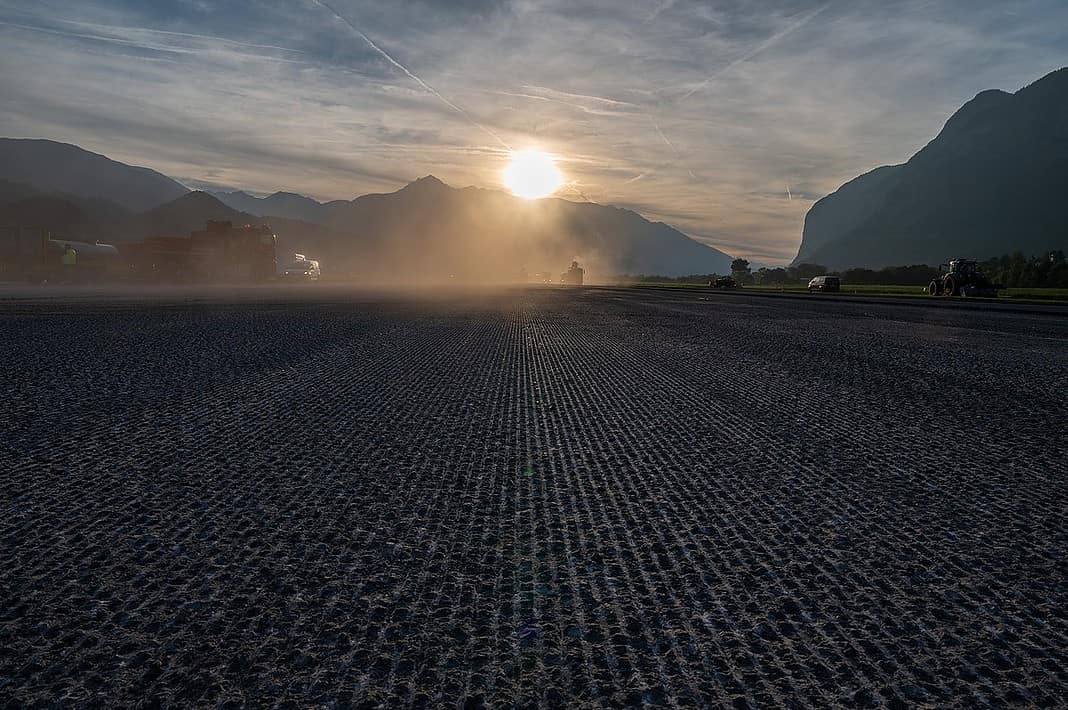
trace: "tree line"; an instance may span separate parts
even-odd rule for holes
[[[811,278],[821,275],[838,275],[843,284],[872,285],[906,285],[925,286],[939,274],[939,268],[926,265],[891,266],[878,269],[855,268],[838,271],[832,270],[822,265],[806,263],[785,267],[751,269],[749,260],[735,259],[732,263],[730,275],[743,285],[772,285],[789,286],[806,284]],[[980,268],[992,282],[1006,288],[1068,288],[1068,262],[1064,251],[1058,250],[1028,257],[1017,252],[979,262]],[[683,284],[704,284],[721,275],[717,274],[693,274],[677,277],[650,275],[639,275],[636,280],[640,282],[671,282]]]

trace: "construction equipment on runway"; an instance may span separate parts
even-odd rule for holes
[[[230,221],[208,221],[205,229],[192,232],[189,237],[150,237],[141,241],[121,242],[117,245],[60,238],[42,228],[16,227],[0,228],[0,279],[37,282],[68,281],[73,277],[79,281],[130,280],[155,283],[172,282],[219,282],[226,283],[263,282],[277,278],[276,238],[268,225],[234,227]],[[64,254],[68,254],[68,263],[64,269]]]
[[[139,280],[158,282],[220,282],[227,283],[262,282],[277,278],[276,238],[268,225],[245,225],[237,228],[229,221],[208,220],[205,230],[193,231],[189,237],[151,237],[141,241],[121,245],[121,253],[128,266],[130,277]]]
[[[939,266],[939,275],[929,283],[928,290],[929,295],[943,296],[987,297],[992,298],[996,297],[998,289],[1002,287],[991,283],[989,279],[979,270],[978,263],[974,260],[957,258]]]
[[[577,261],[572,261],[572,262],[568,270],[560,276],[560,283],[572,285],[582,285],[584,280],[584,270],[579,265]]]
[[[321,276],[321,271],[319,263],[317,260],[308,259],[304,254],[294,253],[292,262],[282,269],[280,275],[283,281],[318,281]]]
[[[116,246],[99,242],[89,242],[62,238],[43,229],[22,227],[0,228],[0,280],[11,280],[38,283],[46,282],[75,281],[81,282],[98,281],[116,277],[121,271],[119,253]]]

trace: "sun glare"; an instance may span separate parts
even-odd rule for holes
[[[535,199],[550,196],[563,185],[563,178],[551,155],[539,151],[527,150],[513,153],[510,164],[504,169],[504,182],[513,195],[527,199]]]

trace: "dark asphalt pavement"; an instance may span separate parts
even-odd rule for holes
[[[315,287],[134,291],[81,289],[0,291],[0,706],[103,704],[413,706],[946,706],[1061,705],[1068,694],[1068,415],[1068,318],[1057,315],[850,301],[610,288],[455,290],[403,295]]]

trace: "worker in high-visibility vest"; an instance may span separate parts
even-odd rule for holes
[[[73,282],[76,274],[77,262],[77,251],[71,245],[66,244],[61,259],[64,277],[64,281],[69,282]]]

